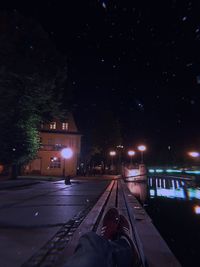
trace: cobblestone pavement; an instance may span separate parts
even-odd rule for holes
[[[29,180],[22,179],[15,181],[6,181],[0,183],[0,266],[5,267],[33,266],[37,266],[35,261],[41,260],[45,255],[52,259],[52,252],[48,256],[48,251],[58,252],[55,248],[61,249],[65,244],[67,240],[67,235],[70,235],[72,231],[81,221],[105,189],[109,182],[109,179],[102,179],[99,177],[96,179],[76,180],[70,185],[65,185],[63,181],[42,181],[33,179]],[[65,240],[59,238],[65,234]],[[55,246],[52,245],[55,242]]]

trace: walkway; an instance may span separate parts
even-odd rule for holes
[[[0,252],[1,266],[8,267],[16,267],[20,266],[25,267],[38,266],[42,267],[46,266],[51,267],[56,266],[61,267],[66,260],[66,258],[72,254],[80,236],[84,233],[90,231],[100,232],[103,216],[109,208],[114,206],[118,208],[119,212],[129,218],[132,228],[132,237],[135,241],[137,245],[141,255],[143,266],[157,267],[180,266],[152,223],[150,218],[143,209],[137,200],[130,193],[125,183],[120,179],[111,180],[112,177],[86,177],[86,180],[76,180],[70,185],[66,186],[63,181],[47,182],[36,181],[31,180],[24,185],[22,181],[16,186],[2,189],[0,184]]]

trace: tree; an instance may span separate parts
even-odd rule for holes
[[[39,147],[38,127],[42,121],[49,120],[54,116],[59,117],[63,115],[61,111],[61,98],[63,87],[66,81],[66,67],[65,63],[49,40],[48,36],[38,24],[32,20],[27,20],[15,12],[9,13],[0,13],[0,20],[2,23],[0,27],[0,130],[0,162],[8,165],[12,165],[14,171],[17,166],[23,165],[35,157]]]

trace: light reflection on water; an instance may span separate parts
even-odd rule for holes
[[[194,181],[174,178],[165,176],[161,177],[150,176],[147,181],[142,183],[130,182],[127,185],[132,194],[142,203],[153,222],[156,227],[169,246],[172,251],[181,263],[182,267],[199,266],[199,255],[200,233],[199,229],[200,223],[200,189],[199,184]]]
[[[196,199],[200,199],[200,188],[196,187],[195,188],[195,183],[192,181],[183,180],[179,179],[165,178],[149,177],[148,181],[150,197],[152,198],[156,197],[175,198],[186,200]]]
[[[166,177],[149,177],[147,183],[137,183],[135,182],[127,183],[127,185],[132,194],[139,198],[142,203],[144,203],[148,195],[151,198],[159,198],[157,197],[168,198],[176,199],[189,200],[196,199],[200,200],[200,188],[196,186],[194,181],[190,181],[182,179],[175,179]]]
[[[145,203],[148,193],[147,183],[145,182],[140,183],[138,182],[128,182],[127,185],[131,193],[138,199],[143,203]]]

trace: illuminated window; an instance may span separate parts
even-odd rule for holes
[[[62,123],[62,130],[68,130],[68,123]]]
[[[58,157],[51,157],[50,160],[50,168],[61,168],[61,159]]]
[[[50,129],[56,129],[56,122],[51,122],[50,125]]]

